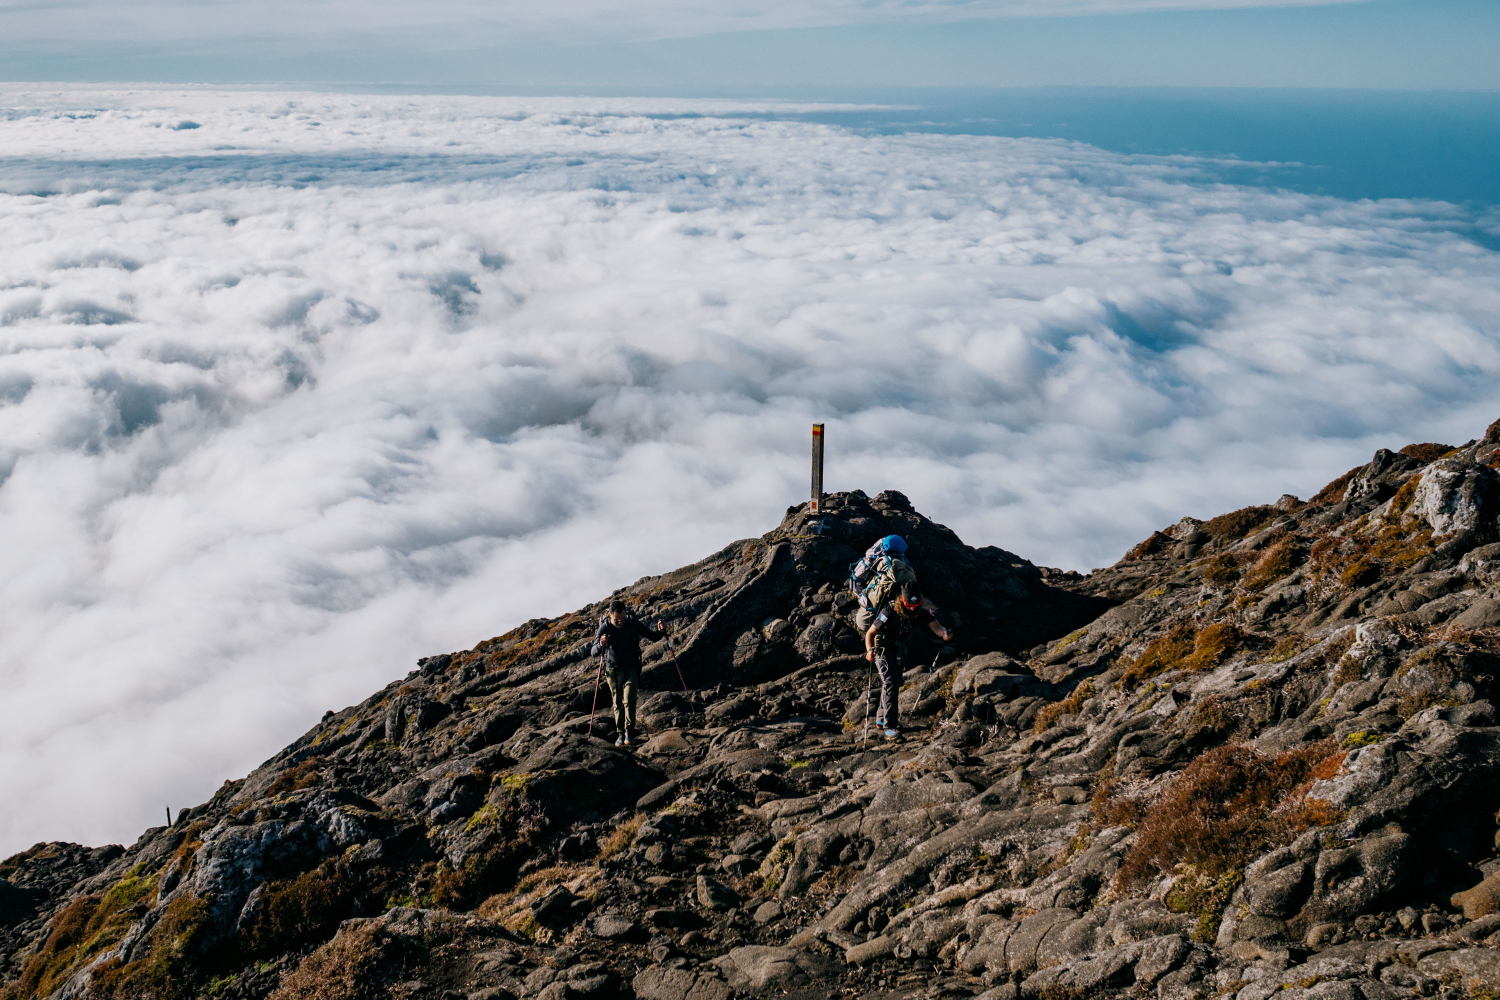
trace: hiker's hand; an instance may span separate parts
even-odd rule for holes
[[[610,635],[607,633],[601,633],[597,641],[602,646],[607,646],[610,641]]]
[[[864,658],[868,661],[873,661],[873,649],[867,649],[866,653]]]
[[[658,619],[655,624],[655,629],[660,632],[665,632],[665,626],[662,620]]]
[[[953,632],[949,629],[944,629],[943,639],[947,641],[951,640],[953,636]]]

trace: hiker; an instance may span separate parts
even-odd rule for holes
[[[851,566],[850,585],[851,593],[858,599],[859,607],[854,620],[856,631],[863,633],[867,630],[879,608],[897,593],[904,583],[916,583],[916,576],[907,559],[908,544],[900,535],[887,535],[871,545],[860,561]]]
[[[664,625],[659,619],[654,630],[628,614],[623,601],[615,600],[608,605],[606,618],[601,619],[591,650],[591,656],[603,656],[606,676],[612,700],[617,735],[615,746],[632,746],[636,733],[636,705],[641,667],[640,642],[642,638],[656,641],[665,637]]]
[[[926,607],[920,590],[913,581],[903,585],[898,595],[881,606],[865,634],[866,659],[874,664],[880,679],[880,699],[876,717],[876,727],[883,729],[887,740],[899,736],[899,686],[909,637],[920,626],[925,626],[936,636],[946,641],[951,640],[952,632],[939,623],[934,612]]]

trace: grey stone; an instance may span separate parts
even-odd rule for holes
[[[780,903],[774,900],[763,903],[757,907],[752,918],[759,924],[765,924],[773,921],[781,917],[783,911]]]
[[[651,966],[638,973],[630,983],[638,1000],[729,1000],[731,993],[729,985],[720,978],[685,969],[667,968]]]
[[[1455,458],[1438,460],[1421,471],[1422,479],[1416,488],[1411,509],[1413,513],[1424,518],[1436,534],[1443,535],[1475,531],[1495,520],[1500,503],[1500,478],[1492,468]]]
[[[595,936],[613,940],[627,937],[637,930],[637,924],[629,917],[613,911],[608,911],[590,918],[587,924],[588,928]]]
[[[1500,626],[1500,601],[1486,598],[1475,601],[1469,608],[1452,619],[1452,624],[1468,629],[1479,629]]]
[[[706,908],[721,911],[731,909],[739,904],[739,896],[730,888],[715,880],[703,875],[698,875],[696,882],[696,897],[699,904]]]
[[[825,956],[790,947],[740,946],[713,961],[722,970],[731,987],[737,990],[760,992],[775,988],[792,988],[823,980],[837,971],[837,962]]]

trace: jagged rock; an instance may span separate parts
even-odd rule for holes
[[[1500,475],[1487,466],[1455,458],[1437,461],[1422,470],[1422,479],[1416,489],[1413,501],[1413,510],[1425,519],[1436,534],[1473,533],[1491,529],[1500,511]]]

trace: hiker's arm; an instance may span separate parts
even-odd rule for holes
[[[657,641],[665,638],[666,633],[662,622],[658,618],[655,629],[648,626],[643,622],[638,622],[641,633],[653,641]]]
[[[602,623],[596,632],[596,635],[590,651],[590,656],[600,656],[607,644],[608,636],[605,631],[605,627]]]
[[[879,625],[878,621],[869,627],[865,635],[864,642],[866,650],[865,658],[868,660],[873,660],[873,643]]]
[[[952,631],[942,626],[935,618],[928,624],[933,634],[946,641],[952,638]]]

